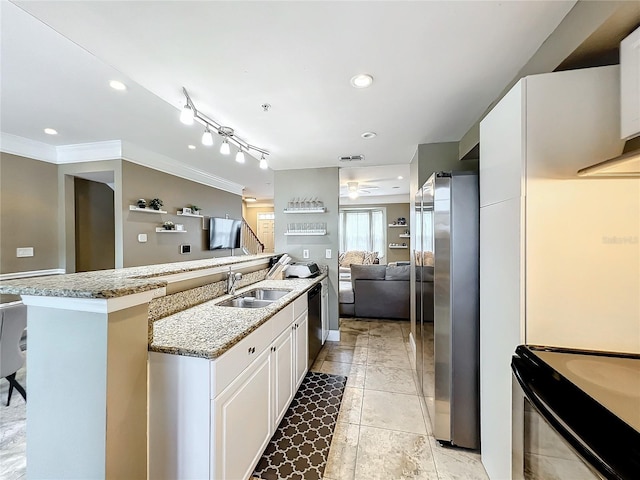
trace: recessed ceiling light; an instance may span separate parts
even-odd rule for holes
[[[197,149],[196,148],[196,146],[191,144],[189,146],[188,144],[188,149],[193,150]]]
[[[117,80],[111,80],[109,83],[110,87],[114,89],[115,90],[121,91],[125,91],[127,88],[127,86],[123,83]]]
[[[366,88],[371,85],[373,81],[373,77],[368,74],[360,74],[351,78],[351,83],[353,87],[358,88]]]
[[[370,139],[375,137],[378,135],[374,132],[365,132],[361,134],[361,137],[365,139]]]
[[[51,128],[45,128],[43,132],[49,135],[57,135],[58,133],[55,129]]]
[[[398,180],[402,180],[403,178],[403,176],[398,176],[397,178]]]

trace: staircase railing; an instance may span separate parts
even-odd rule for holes
[[[242,242],[242,246],[244,251],[250,254],[255,254],[264,252],[264,245],[255,233],[251,228],[244,218],[242,220],[242,236],[241,234]]]

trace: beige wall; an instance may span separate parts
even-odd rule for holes
[[[381,263],[386,263],[401,261],[410,261],[410,238],[401,238],[398,236],[411,228],[410,208],[409,203],[382,203],[380,204],[351,204],[342,206],[341,208],[373,208],[378,207],[386,209],[386,226],[385,224],[387,238],[385,255]],[[387,227],[399,218],[405,218],[407,225],[403,228]],[[391,243],[399,244],[406,243],[408,249],[391,249],[387,247]]]
[[[260,238],[260,233],[258,229],[258,223],[257,219],[259,213],[274,213],[274,207],[248,207],[244,206],[243,209],[244,213],[244,217],[250,227],[258,237],[261,242],[265,243],[264,239]]]
[[[58,213],[58,188],[56,179],[57,171],[56,165],[10,154],[0,153],[0,273],[8,273],[59,268]],[[34,257],[16,258],[16,247],[34,247]]]
[[[240,196],[132,163],[123,160],[122,165],[122,205],[123,225],[123,267],[200,259],[224,256],[229,256],[231,251],[227,249],[210,251],[208,247],[208,230],[203,230],[202,219],[197,218],[177,216],[176,212],[183,207],[195,204],[203,209],[202,214],[206,216],[223,217],[228,214],[229,218],[240,219],[242,215],[242,200]],[[160,198],[164,203],[162,208],[167,214],[154,214],[129,211],[129,205],[134,205],[139,198],[147,199]],[[171,221],[177,224],[183,224],[187,233],[156,233],[155,228],[160,226],[165,221]],[[180,254],[179,244],[191,244],[191,254],[187,255]],[[137,238],[140,233],[147,234],[147,243],[139,243]]]

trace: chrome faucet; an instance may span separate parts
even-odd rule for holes
[[[237,283],[242,277],[242,273],[234,273],[230,266],[227,275],[226,294],[234,294],[236,289]]]

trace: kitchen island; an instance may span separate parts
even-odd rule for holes
[[[148,351],[169,357],[194,358],[210,361],[240,343],[288,305],[320,278],[309,280],[263,281],[271,255],[250,255],[113,270],[4,281],[0,283],[0,293],[19,294],[27,306],[29,339],[27,354],[29,369],[27,388],[30,394],[27,406],[27,458],[29,478],[147,478],[147,369]],[[252,283],[266,287],[276,281],[278,286],[292,291],[263,309],[236,309],[214,305],[231,296],[224,296],[224,276],[230,267],[237,271],[249,270],[240,286]]]

